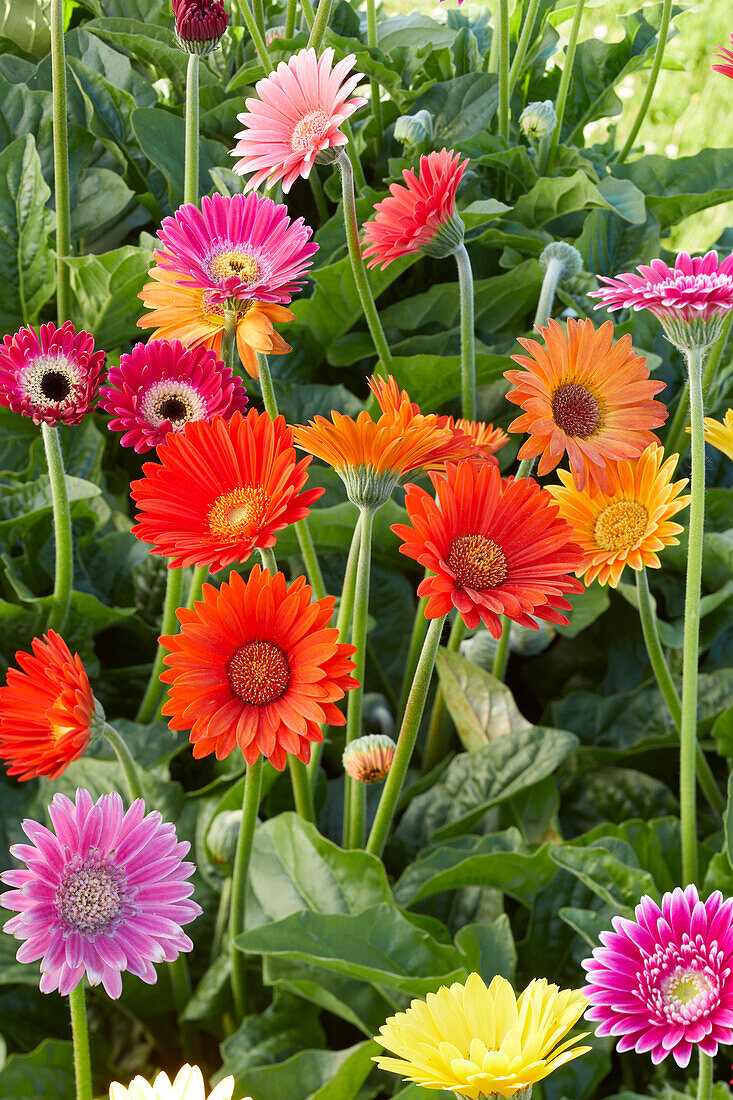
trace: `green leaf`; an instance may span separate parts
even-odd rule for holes
[[[424,108],[433,116],[434,144],[441,146],[455,147],[488,129],[496,113],[498,102],[498,77],[494,74],[481,72],[468,74],[436,83],[413,104],[412,114]]]
[[[695,155],[673,159],[660,155],[643,156],[627,164],[612,164],[612,173],[618,178],[631,180],[646,196],[647,206],[665,230],[697,212],[733,200],[733,149],[705,148]]]
[[[10,485],[6,484],[1,486],[0,503],[0,530],[20,526],[27,527],[40,515],[52,509],[52,496],[49,475],[43,474],[33,482]],[[82,479],[65,475],[65,481],[68,498],[70,502],[89,499],[100,495],[101,491],[98,485]]]
[[[393,366],[392,373],[401,387],[407,389],[412,400],[416,401],[424,410],[436,410],[460,392],[460,356],[441,356],[420,354],[411,356],[394,356],[392,362]],[[508,363],[506,356],[481,354],[476,353],[476,380],[478,387],[502,379]]]
[[[464,925],[456,935],[456,943],[472,961],[472,966],[488,984],[497,973],[513,983],[515,978],[517,954],[509,918],[507,913],[503,913],[491,923]]]
[[[22,51],[40,57],[46,56],[50,48],[50,33],[49,20],[50,0],[3,0],[0,4],[0,34],[11,40]]]
[[[574,243],[584,257],[586,270],[599,274],[611,276],[621,271],[631,269],[642,264],[647,264],[658,255],[660,247],[660,226],[656,217],[648,212],[643,225],[631,224],[622,220],[614,212],[603,210],[592,210],[585,219],[582,232]]]
[[[595,209],[609,209],[612,205],[582,170],[578,170],[569,177],[544,177],[538,180],[529,192],[520,196],[514,208],[512,218],[530,227],[543,225],[554,218],[577,211]]]
[[[568,613],[569,624],[567,626],[560,624],[555,625],[556,632],[565,637],[574,638],[599,618],[610,607],[610,599],[607,587],[594,582],[580,594],[574,594],[567,597],[572,606],[572,612]]]
[[[657,891],[652,874],[641,868],[633,851],[629,845],[605,837],[588,847],[576,847],[571,844],[552,849],[552,859],[560,866],[571,872],[604,902],[613,908],[626,910],[625,915],[630,916],[634,906],[644,894],[655,896]]]
[[[103,254],[66,258],[64,262],[71,268],[71,284],[74,301],[74,313],[80,327],[93,332],[98,345],[104,347],[112,347],[141,338],[136,322],[143,310],[138,297],[153,261],[152,252],[128,245]]]
[[[325,1046],[325,1036],[316,1014],[303,1012],[303,1003],[299,998],[278,994],[273,1002],[264,1012],[246,1016],[235,1033],[225,1039],[221,1046],[222,1060],[221,1076],[232,1074],[238,1079],[247,1072],[261,1066],[285,1061],[300,1052]]]
[[[75,1093],[74,1060],[72,1043],[55,1040],[45,1040],[30,1054],[11,1054],[0,1074],[0,1100],[27,1100],[30,1096],[35,1100],[73,1100]]]
[[[733,873],[733,773],[728,777],[727,806],[724,818],[724,829],[726,852]]]
[[[3,273],[3,291],[0,303],[0,326],[4,332],[12,332],[23,324],[34,324],[41,308],[53,292],[55,281],[55,268],[50,242],[50,235],[53,225],[53,216],[46,206],[51,193],[42,176],[40,162],[33,137],[27,133],[9,144],[0,154],[0,269]]]
[[[264,958],[263,977],[265,984],[272,985],[285,992],[289,992],[346,1021],[370,1038],[376,1033],[393,1007],[392,999],[387,1000],[383,993],[361,981],[326,971],[320,967],[297,963],[274,956]]]
[[[376,1043],[370,1041],[339,1051],[304,1050],[282,1063],[271,1066],[262,1066],[245,1071],[237,1080],[234,1095],[234,1100],[250,1095],[255,1100],[336,1100],[352,1100],[373,1067],[372,1058],[379,1048]],[[225,1075],[223,1070],[214,1078],[215,1082]],[[336,1091],[330,1091],[329,1086],[333,1083]]]
[[[152,163],[163,173],[168,184],[170,207],[175,211],[184,201],[184,166],[185,122],[181,117],[157,108],[136,108],[131,115],[132,126],[141,149]],[[210,170],[225,163],[227,152],[222,144],[200,136],[199,141],[199,175],[203,192],[210,190]]]
[[[531,724],[519,712],[511,692],[503,683],[459,654],[440,647],[437,655],[436,666],[446,705],[465,748],[470,752],[514,729],[531,729]]]

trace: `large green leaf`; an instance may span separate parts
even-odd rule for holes
[[[566,177],[557,176],[540,178],[528,193],[521,196],[515,205],[512,218],[530,227],[543,225],[554,218],[581,210],[608,209],[612,205],[582,170],[578,170],[573,175]]]
[[[164,175],[168,185],[171,210],[176,210],[184,201],[184,166],[185,122],[180,116],[158,109],[144,107],[135,109],[131,117],[132,126],[140,147],[147,157]],[[199,175],[201,187],[204,193],[210,190],[210,170],[226,163],[227,149],[220,143],[199,137]]]
[[[264,1065],[282,1062],[305,1049],[315,1049],[325,1046],[325,1036],[316,1014],[303,1012],[303,1002],[294,997],[278,995],[272,1004],[263,1012],[246,1016],[237,1030],[222,1043],[221,1050],[223,1063],[221,1071],[222,1076],[233,1074],[239,1079],[246,1072]]]
[[[441,145],[454,147],[487,130],[496,112],[498,103],[498,80],[496,74],[481,72],[466,74],[453,79],[436,83],[413,104],[413,111],[426,110],[433,116],[434,140]]]
[[[627,915],[631,915],[633,908],[644,894],[655,895],[657,891],[652,875],[641,867],[633,849],[627,843],[605,836],[587,847],[577,847],[571,844],[552,849],[552,857],[557,864],[574,874],[605,903],[620,910],[625,909]]]
[[[659,221],[663,229],[671,227],[694,213],[733,200],[733,149],[705,148],[695,155],[673,159],[658,155],[643,156],[627,164],[611,166],[616,178],[630,179],[646,196],[647,206]]]
[[[93,332],[98,345],[105,347],[115,347],[127,341],[141,339],[141,331],[135,323],[144,311],[138,297],[153,259],[152,252],[129,245],[100,255],[88,255],[69,258],[65,261],[71,269],[71,283],[75,304],[75,314],[81,327]]]
[[[460,391],[460,377],[461,365],[460,356],[441,356],[422,354],[410,356],[394,356],[392,362],[392,372],[397,381],[424,410],[437,410]],[[503,379],[503,373],[511,364],[506,356],[477,353],[476,358],[476,385],[484,385]]]
[[[504,683],[495,679],[492,675],[457,653],[441,647],[437,655],[436,666],[446,705],[465,748],[472,751],[514,729],[526,729],[532,726],[519,712],[511,692]]]
[[[233,1100],[250,1097],[254,1100],[352,1100],[373,1067],[372,1058],[379,1048],[372,1042],[364,1042],[345,1050],[333,1051],[303,1050],[286,1061],[272,1066],[261,1066],[244,1071],[237,1079]],[[225,1075],[223,1070],[215,1080]]]
[[[49,476],[44,474],[32,482],[2,485],[0,493],[0,530],[18,526],[29,526],[40,515],[52,509],[52,497]],[[70,502],[92,498],[102,493],[99,486],[88,481],[66,475],[65,479],[67,495]]]
[[[0,326],[4,332],[12,332],[22,324],[35,322],[41,308],[53,292],[55,281],[55,268],[50,239],[54,218],[46,205],[51,193],[42,176],[40,162],[33,137],[27,133],[12,142],[0,154],[0,269],[3,273],[3,291],[0,303]]]
[[[61,1042],[57,1040],[46,1040],[30,1054],[11,1054],[0,1074],[0,1100],[45,1100],[73,1100],[75,1093],[74,1060],[72,1042]]]
[[[49,20],[50,0],[3,0],[0,4],[0,34],[11,41],[22,51],[42,58],[50,49],[50,33]]]

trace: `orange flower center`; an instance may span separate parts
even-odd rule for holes
[[[602,550],[616,552],[630,548],[638,542],[644,534],[649,519],[647,510],[640,502],[622,500],[607,506],[598,516],[595,522],[593,534],[597,546]]]
[[[579,383],[566,383],[559,386],[552,397],[552,411],[555,422],[566,434],[572,437],[586,438],[593,434],[601,424],[601,412],[599,402],[589,389]]]
[[[247,486],[228,491],[217,498],[209,511],[208,518],[209,529],[212,537],[224,542],[232,541],[256,531],[261,525],[271,498],[262,486]]]
[[[234,654],[227,668],[227,673],[232,690],[249,706],[262,706],[278,700],[286,692],[290,678],[290,670],[284,654],[278,646],[266,641],[252,641],[239,648]]]
[[[212,257],[209,263],[210,276],[218,280],[224,280],[232,276],[237,276],[243,283],[253,283],[262,277],[262,268],[255,257],[239,249],[230,248],[220,252]]]
[[[293,129],[291,137],[291,148],[294,153],[304,153],[316,142],[322,138],[330,123],[330,116],[323,110],[317,109],[304,116]]]
[[[454,574],[459,585],[476,590],[488,589],[502,583],[507,576],[507,567],[505,555],[499,546],[492,540],[482,535],[474,534],[456,537],[453,541],[447,559],[447,564]]]

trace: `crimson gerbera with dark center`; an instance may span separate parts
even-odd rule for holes
[[[221,0],[172,0],[178,38],[185,44],[194,43],[218,43],[227,28],[228,16]]]

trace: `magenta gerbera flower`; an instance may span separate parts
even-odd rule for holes
[[[68,320],[59,328],[50,322],[41,326],[38,334],[29,327],[22,328],[12,336],[6,334],[0,352],[0,404],[31,418],[36,425],[44,422],[54,427],[61,422],[72,425],[80,423],[95,397],[105,355],[104,351],[95,351],[93,337],[85,331],[77,332]]]
[[[228,419],[237,410],[243,410],[247,402],[247,395],[241,380],[219,359],[214,351],[203,346],[185,348],[179,341],[155,340],[147,344],[137,343],[130,354],[121,354],[119,367],[109,368],[106,386],[100,390],[100,406],[114,417],[109,423],[110,430],[123,432],[120,442],[142,454],[162,443],[169,432],[181,432],[190,421],[209,420],[218,413]]]
[[[733,78],[733,51],[720,47],[715,51],[719,59],[717,63],[711,66],[712,70],[720,73],[728,77]],[[733,46],[733,33],[731,33],[731,43]]]
[[[680,348],[704,347],[713,342],[720,333],[724,317],[733,307],[733,254],[721,262],[716,251],[711,250],[703,257],[692,258],[685,252],[678,254],[673,269],[659,259],[653,260],[650,266],[643,265],[637,268],[638,273],[626,273],[614,278],[596,276],[605,286],[588,294],[601,300],[595,309],[605,306],[610,312],[627,307],[635,311],[646,309],[658,318],[671,342]]]
[[[57,792],[48,809],[54,831],[28,818],[21,825],[31,843],[14,845],[10,853],[27,864],[26,870],[9,870],[0,877],[13,889],[0,895],[0,904],[18,913],[3,926],[5,931],[24,941],[16,953],[19,963],[41,960],[40,991],[68,994],[85,975],[92,986],[101,983],[111,998],[121,996],[121,973],[128,970],[150,985],[157,980],[153,964],[177,959],[179,953],[192,950],[191,940],[181,929],[203,911],[190,897],[194,887],[188,880],[195,866],[182,860],[191,845],[178,841],[174,824],[164,823],[158,811],[145,814],[144,801],[137,799],[125,814],[119,793],[103,795],[94,804],[88,791],[79,788],[74,802]]]
[[[247,98],[247,112],[236,116],[245,128],[235,136],[239,139],[230,155],[240,158],[233,169],[240,174],[254,173],[245,186],[245,190],[255,189],[266,180],[272,185],[281,179],[283,192],[287,193],[298,176],[307,178],[317,157],[330,149],[337,149],[348,142],[339,128],[367,99],[350,95],[363,78],[361,73],[348,74],[356,62],[356,55],[350,54],[332,67],[334,49],[329,47],[318,57],[314,49],[306,48],[280,64],[275,71],[255,85],[258,98]]]
[[[588,972],[588,985],[584,991],[591,1005],[586,1018],[598,1021],[597,1035],[619,1037],[618,1051],[650,1052],[655,1065],[671,1053],[680,1067],[688,1066],[693,1046],[714,1057],[719,1045],[733,1042],[733,899],[724,900],[717,890],[703,904],[694,885],[664,895],[660,906],[646,895],[635,909],[636,921],[616,916],[612,921],[615,931],[600,934],[601,944],[582,965]]]
[[[300,218],[291,223],[286,207],[256,194],[227,196],[216,194],[202,199],[201,209],[191,203],[181,206],[174,216],[165,218],[158,233],[164,248],[155,252],[155,258],[160,268],[173,273],[181,286],[206,291],[210,302],[225,303],[228,298],[288,304],[294,292],[302,288],[305,273],[318,246],[311,241],[312,229]]]

